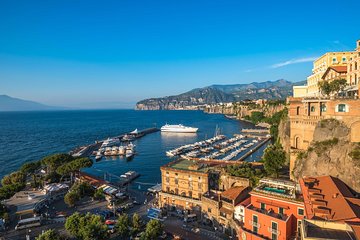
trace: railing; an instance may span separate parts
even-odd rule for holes
[[[270,211],[264,210],[257,208],[250,204],[247,208],[256,212],[272,217],[283,221],[287,221],[289,218],[290,217],[285,214],[280,214]]]
[[[272,228],[270,227],[268,227],[268,231],[273,234],[276,234],[277,236],[280,235],[280,231]]]
[[[251,220],[249,222],[251,226],[255,227],[260,228],[260,224],[257,222],[255,222]]]

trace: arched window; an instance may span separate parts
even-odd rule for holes
[[[300,107],[298,106],[296,110],[296,114],[299,115],[300,113]]]
[[[295,140],[295,147],[297,150],[300,146],[300,137],[296,137]]]
[[[338,105],[337,106],[337,112],[346,112],[346,104],[340,104]]]
[[[357,70],[357,62],[355,62],[354,70]]]
[[[315,106],[311,106],[310,110],[311,112],[315,112]]]
[[[321,106],[321,112],[326,112],[327,110],[326,104],[322,103]]]

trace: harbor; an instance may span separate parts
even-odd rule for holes
[[[227,163],[230,162],[234,163],[235,162],[243,161],[250,156],[271,139],[268,129],[243,129],[241,134],[234,134],[232,138],[228,138],[224,135],[217,135],[211,138],[191,144],[184,145],[166,152],[168,157],[176,157],[190,160],[205,161],[215,161]]]

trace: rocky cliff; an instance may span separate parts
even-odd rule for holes
[[[310,145],[308,151],[299,154],[295,164],[295,168],[293,173],[296,178],[299,178],[305,176],[314,176],[331,175],[339,178],[356,191],[360,192],[360,144],[355,144],[350,142],[350,129],[342,123],[336,120],[322,120],[316,127],[314,134],[314,140]]]
[[[281,144],[284,150],[288,153],[290,152],[290,121],[288,117],[281,119],[278,128],[278,137]]]
[[[213,104],[226,103],[239,101],[247,99],[253,100],[254,99],[283,99],[292,94],[292,87],[295,85],[302,85],[304,82],[295,83],[281,79],[280,80],[257,83],[244,84],[222,85],[214,85],[202,88],[194,89],[188,92],[173,96],[169,96],[160,98],[152,98],[139,101],[136,105],[136,109],[141,110],[161,110],[165,109],[169,110],[180,109],[188,109],[189,106],[197,106]]]

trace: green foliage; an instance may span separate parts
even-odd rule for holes
[[[76,183],[70,188],[69,192],[65,195],[64,200],[66,204],[70,207],[73,207],[77,201],[79,201],[82,197],[87,196],[93,196],[94,194],[94,189],[89,183],[85,182],[81,183]]]
[[[76,191],[69,191],[64,197],[64,201],[69,207],[73,207],[76,203],[76,202],[80,200],[80,194]]]
[[[129,218],[127,214],[122,214],[118,219],[118,221],[116,225],[116,228],[119,234],[122,238],[125,238],[129,236],[130,232],[130,222]]]
[[[48,230],[41,234],[37,237],[36,236],[36,240],[65,240],[66,238],[66,237],[61,235],[58,231],[51,229]]]
[[[313,144],[312,149],[316,152],[317,156],[319,156],[324,153],[324,151],[328,150],[328,148],[337,144],[338,142],[338,138],[335,138],[331,139],[323,141],[317,141]]]
[[[20,167],[20,171],[24,173],[25,174],[31,174],[33,173],[41,167],[41,161],[34,161],[36,162],[31,162],[25,163]]]
[[[150,240],[154,240],[158,239],[158,237],[162,234],[163,230],[163,226],[160,221],[153,219],[152,219],[147,223],[145,232],[142,236],[141,239]]]
[[[25,184],[25,178],[26,178],[25,174],[19,171],[15,172],[14,172],[9,175],[4,176],[2,180],[1,179],[1,184],[4,186],[8,185],[21,184]]]
[[[82,168],[89,167],[91,167],[93,163],[91,159],[87,158],[78,158],[74,160],[64,164],[58,167],[56,170],[57,173],[64,176],[69,174],[72,172],[78,171]]]
[[[274,144],[276,145],[271,145],[266,148],[263,157],[264,167],[267,173],[275,177],[278,177],[280,171],[285,164],[286,160],[286,154],[284,150],[282,148],[280,144]]]
[[[242,164],[238,165],[228,165],[226,169],[226,171],[229,175],[239,177],[248,178],[254,187],[259,179],[265,176],[265,172],[264,172],[263,168],[254,168],[252,164],[248,162],[243,162]]]
[[[347,83],[346,79],[337,79],[330,82],[328,81],[319,81],[318,84],[319,89],[322,94],[328,96],[331,94],[338,94],[341,90],[342,92],[347,85]]]
[[[251,114],[250,119],[254,124],[256,124],[260,122],[264,119],[264,113],[262,112],[257,111],[253,111]]]
[[[132,217],[132,229],[131,231],[132,235],[135,235],[141,231],[142,222],[140,217],[136,212]]]
[[[94,193],[93,197],[95,197],[93,198],[97,200],[101,200],[105,199],[105,195],[103,190],[102,188],[98,188]]]
[[[108,239],[109,235],[107,231],[107,227],[104,223],[102,218],[100,216],[88,213],[86,215],[80,214],[77,212],[67,218],[65,224],[65,228],[69,233],[75,237],[80,240],[104,240]]]
[[[25,184],[21,183],[19,184],[17,184],[7,185],[0,188],[0,200],[2,200],[7,199],[11,197],[17,192],[21,190],[25,187]]]
[[[52,155],[46,157],[41,160],[42,164],[43,164],[48,167],[49,171],[53,172],[56,171],[57,168],[62,165],[73,160],[74,159],[71,155],[63,153],[61,153]]]
[[[355,146],[349,154],[350,157],[355,161],[356,161],[356,162],[359,167],[360,163],[360,144],[356,144]]]

